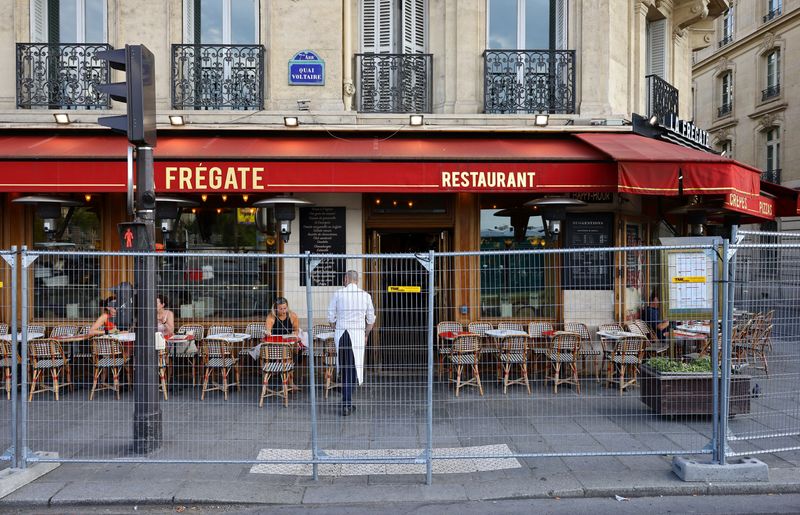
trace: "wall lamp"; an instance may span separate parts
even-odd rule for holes
[[[183,115],[169,115],[169,121],[172,126],[184,126],[186,121]]]
[[[547,114],[536,114],[534,122],[535,126],[547,126],[549,122],[549,115]]]
[[[295,116],[285,116],[284,119],[284,125],[287,127],[295,127],[299,126],[299,118]]]
[[[54,113],[53,115],[56,122],[56,123],[65,125],[71,123],[71,121],[68,113]]]
[[[409,125],[412,126],[422,126],[424,123],[424,115],[420,114],[413,114],[409,116]]]

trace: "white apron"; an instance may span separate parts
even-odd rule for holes
[[[363,374],[365,350],[365,329],[348,329],[354,357],[354,361],[359,385],[363,384]],[[338,357],[339,353],[339,343],[341,338],[345,331],[340,329],[336,329],[335,334],[335,339],[337,354],[337,373],[339,370],[339,361]]]

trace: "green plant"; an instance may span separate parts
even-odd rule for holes
[[[711,372],[711,361],[710,357],[704,357],[696,359],[690,362],[684,362],[662,357],[656,357],[648,360],[646,364],[659,372]]]

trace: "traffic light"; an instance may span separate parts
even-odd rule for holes
[[[97,59],[109,61],[110,68],[126,72],[126,82],[96,85],[98,91],[109,94],[113,100],[127,103],[127,115],[113,116],[98,118],[98,123],[115,131],[126,134],[131,144],[156,147],[155,78],[154,55],[143,45],[126,45],[124,49],[104,51],[95,53]]]

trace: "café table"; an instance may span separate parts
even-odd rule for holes
[[[501,353],[506,344],[505,345],[505,340],[512,337],[520,337],[529,338],[529,334],[525,331],[512,329],[489,329],[484,332],[484,337],[489,339],[489,345],[493,348],[495,353]],[[495,357],[496,361],[497,375],[498,379],[502,379],[500,356],[499,355]]]
[[[687,333],[709,335],[711,334],[710,324],[706,323],[690,323],[686,324],[680,324],[676,325],[675,329],[680,332]]]
[[[685,355],[689,349],[689,345],[693,347],[693,351],[699,352],[706,347],[710,333],[686,331],[676,327],[672,332],[672,340],[681,347],[681,355]],[[676,358],[676,349],[677,345],[671,346],[670,357]]]
[[[36,332],[28,332],[27,335],[29,340],[45,337],[44,333]],[[0,335],[0,340],[8,341],[12,341],[12,334],[7,334],[3,335]],[[23,340],[22,332],[17,332],[17,341],[20,342]]]

